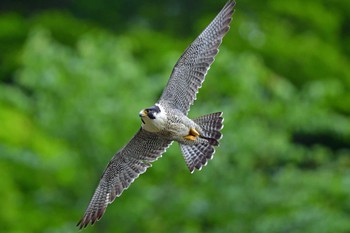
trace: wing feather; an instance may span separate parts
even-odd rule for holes
[[[145,172],[147,168],[151,166],[151,162],[157,160],[165,151],[170,145],[172,141],[166,140],[152,133],[140,129],[136,134],[129,142],[126,146],[116,153],[108,164],[103,174],[92,198],[86,210],[84,215],[77,225],[81,229],[85,227],[90,223],[93,224],[102,217],[108,205],[114,201],[116,197],[120,196],[124,190],[128,188],[133,181],[141,174]]]
[[[172,73],[159,101],[161,104],[162,100],[171,106],[180,110],[185,114],[187,114],[196,97],[198,90],[201,86],[210,67],[213,62],[223,38],[228,31],[230,27],[229,25],[232,19],[233,9],[235,2],[231,0],[229,0],[220,12],[209,25],[195,40],[185,51],[178,61],[173,69]]]

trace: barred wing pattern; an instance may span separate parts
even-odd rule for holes
[[[213,62],[223,38],[228,31],[230,27],[229,25],[232,19],[233,9],[236,2],[229,0],[220,12],[209,25],[195,40],[185,51],[178,61],[173,69],[172,73],[166,87],[163,92],[159,102],[165,101],[171,106],[180,110],[187,115],[190,107],[196,98],[196,95],[204,80],[208,70]]]
[[[107,166],[102,176],[98,186],[88,206],[82,219],[78,222],[77,226],[81,229],[86,227],[89,223],[93,224],[102,217],[108,205],[112,203],[116,197],[120,196],[124,190],[128,188],[133,181],[141,174],[145,172],[147,168],[151,166],[151,162],[157,160],[165,151],[170,145],[172,141],[164,139],[152,133],[140,129],[136,134],[129,142],[126,146],[116,153]]]

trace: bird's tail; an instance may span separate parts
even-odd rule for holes
[[[213,155],[215,152],[214,146],[219,146],[219,141],[222,137],[222,133],[220,131],[223,127],[223,121],[222,112],[218,112],[206,115],[193,119],[194,122],[200,126],[203,132],[199,137],[203,139],[201,143],[190,145],[180,144],[183,155],[184,155],[185,161],[191,173],[195,170],[193,169],[196,168],[199,170],[206,165],[208,160],[212,159]]]

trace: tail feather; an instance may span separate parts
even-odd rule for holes
[[[191,145],[193,146],[181,144],[181,149],[185,159],[185,161],[191,173],[193,172],[196,167],[200,171],[202,167],[206,165],[208,160],[212,159],[214,152],[215,154],[215,149],[210,144],[206,144],[202,143],[201,144]]]
[[[203,130],[204,131],[202,136],[206,138],[214,139],[219,140],[221,139],[222,135],[220,131],[223,127],[223,121],[222,112],[219,112],[211,114],[205,115],[199,117],[192,120],[199,125]]]
[[[215,113],[206,115],[193,119],[193,121],[201,127],[202,131],[199,137],[203,139],[200,143],[192,145],[181,144],[181,149],[185,159],[185,161],[191,173],[193,172],[195,168],[199,170],[207,164],[208,160],[212,159],[215,152],[214,146],[219,146],[219,141],[222,137],[222,133],[220,131],[223,127],[223,121],[222,112]]]

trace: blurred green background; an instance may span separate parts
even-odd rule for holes
[[[201,172],[189,173],[178,146],[174,144],[161,158],[108,208],[102,220],[83,232],[167,232],[172,233],[223,232],[255,232],[259,233],[302,232],[319,233],[350,232],[350,0],[294,0],[286,2],[278,0],[263,1],[246,0],[238,1],[230,32],[225,37],[219,53],[190,113],[191,117],[217,111],[224,111],[225,122],[224,137],[212,161]],[[0,20],[0,231],[12,233],[31,232],[77,232],[75,225],[82,215],[95,189],[104,168],[112,155],[127,142],[140,127],[139,110],[152,105],[158,98],[177,59],[188,45],[221,9],[225,1],[204,0],[200,2],[193,0],[137,1],[133,0],[21,1],[1,0]]]

